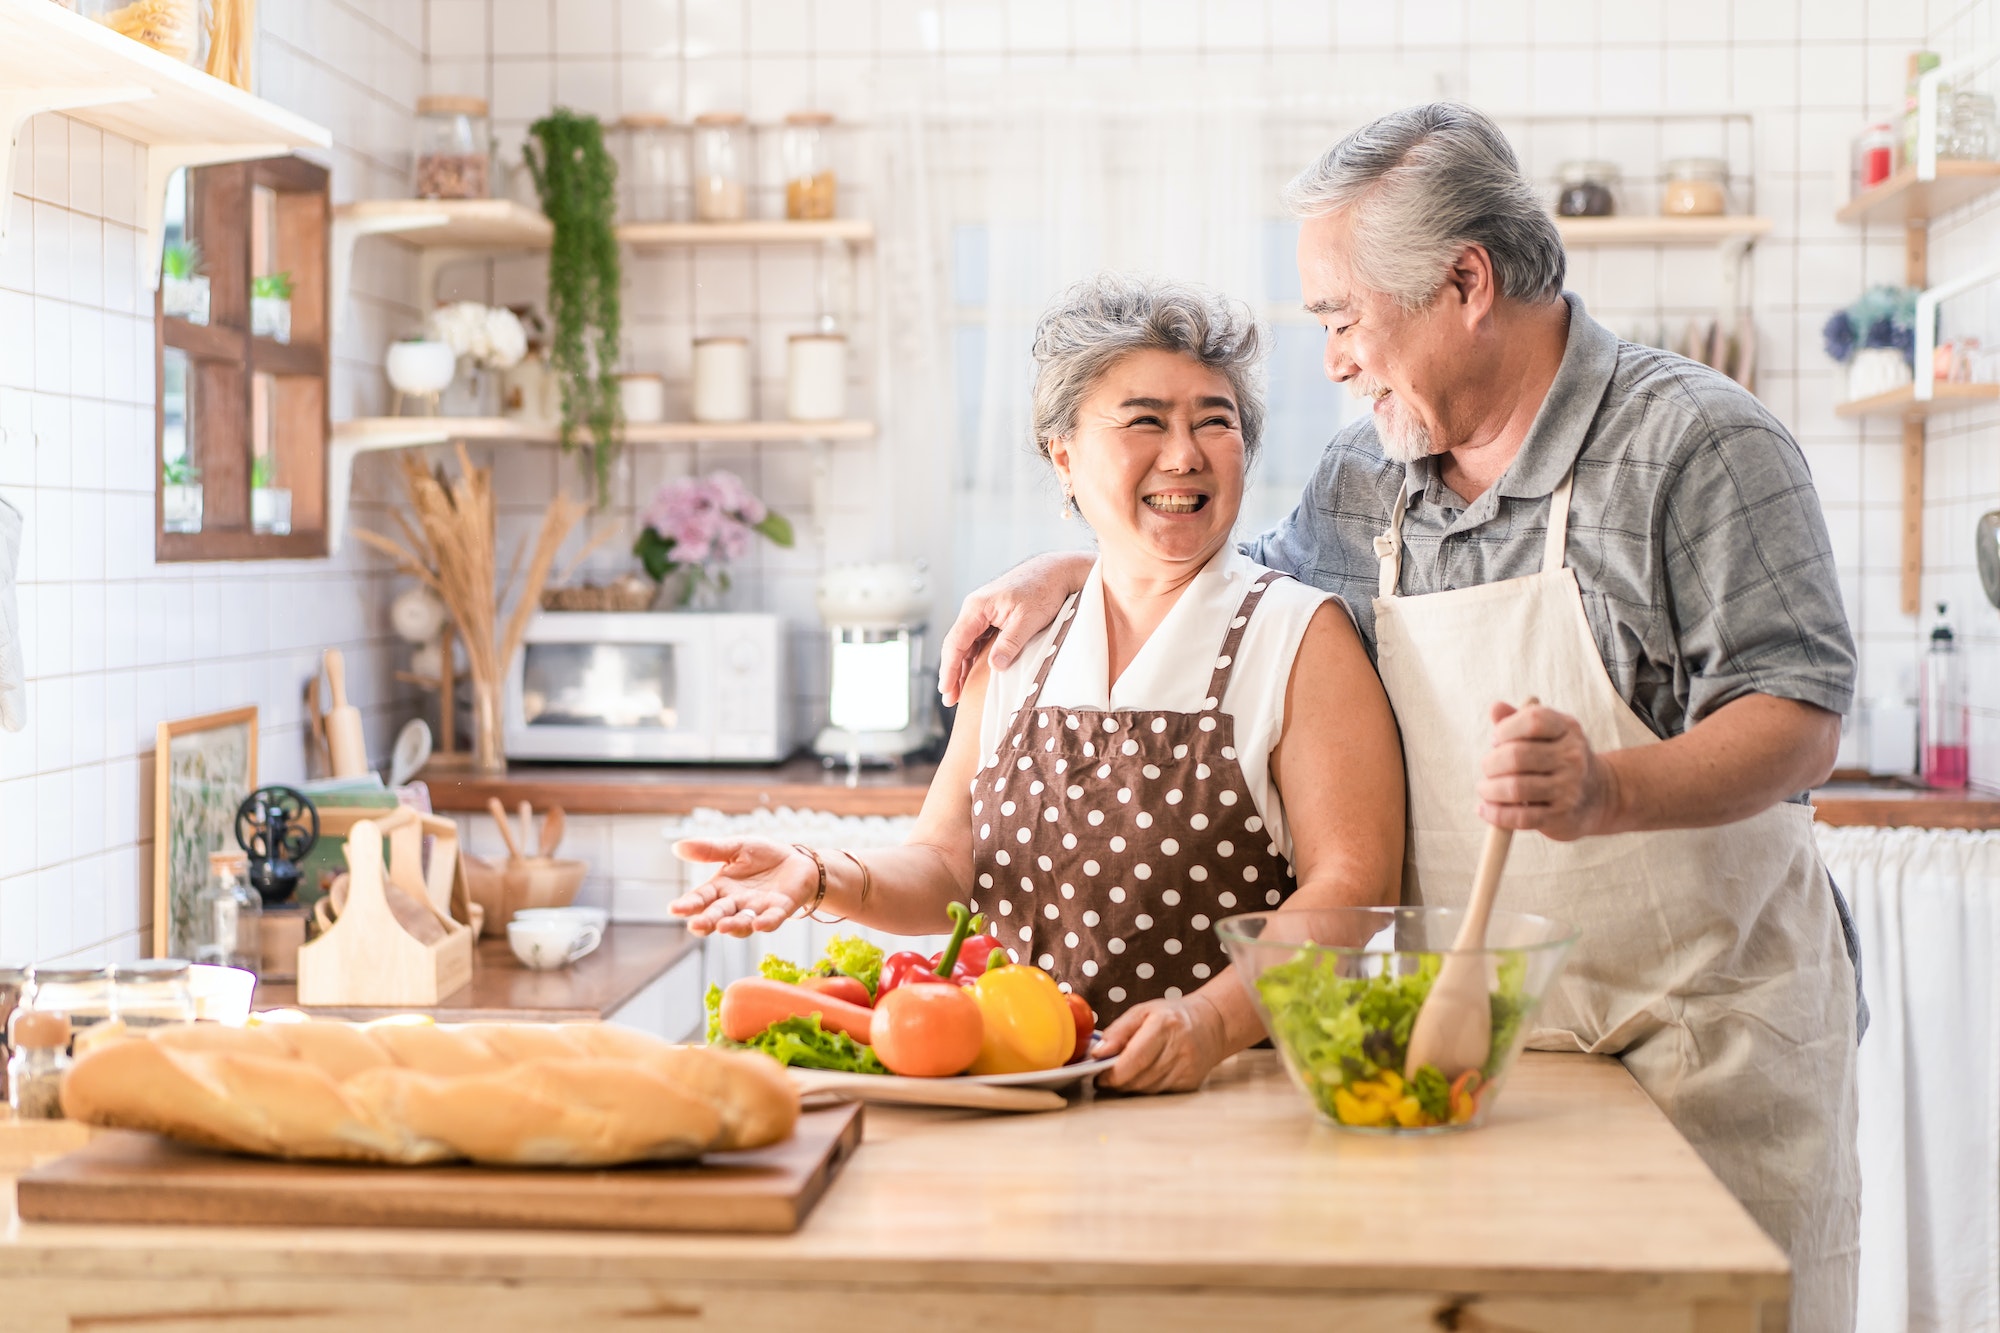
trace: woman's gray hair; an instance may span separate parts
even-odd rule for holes
[[[1264,380],[1265,334],[1247,305],[1200,286],[1106,272],[1071,286],[1044,312],[1036,328],[1032,351],[1037,367],[1032,403],[1033,430],[1038,451],[1048,458],[1051,441],[1074,433],[1081,404],[1118,360],[1137,351],[1160,350],[1186,356],[1224,375],[1234,395],[1246,464],[1256,455],[1265,415]]]
[[[1545,206],[1523,173],[1505,136],[1491,118],[1468,106],[1440,101],[1384,115],[1348,135],[1289,183],[1283,199],[1296,216],[1309,219],[1352,209],[1350,264],[1357,280],[1412,310],[1427,304],[1467,245],[1481,245],[1490,256],[1499,292],[1510,299],[1539,303],[1559,299],[1567,266],[1562,238]]]

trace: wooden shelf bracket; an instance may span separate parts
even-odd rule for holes
[[[0,91],[0,122],[4,122],[6,137],[0,148],[0,180],[11,181],[13,160],[17,151],[20,131],[32,116],[143,100],[155,96],[151,89],[131,86],[91,87],[90,86],[11,89]],[[0,250],[8,244],[8,210],[0,210]]]

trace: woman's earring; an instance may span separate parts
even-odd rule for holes
[[[1071,519],[1074,509],[1073,495],[1065,489],[1059,507],[1059,513],[1062,520],[1067,521]]]

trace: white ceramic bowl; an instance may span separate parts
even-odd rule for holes
[[[404,341],[391,344],[385,362],[385,370],[392,387],[405,395],[427,395],[439,393],[451,384],[456,372],[456,357],[449,345],[432,341]]]
[[[571,920],[587,923],[595,927],[601,932],[609,924],[609,913],[607,908],[585,905],[572,905],[563,907],[521,909],[514,914],[513,920],[524,920],[533,921],[542,919]]]
[[[596,949],[601,942],[602,929],[587,920],[563,919],[522,920],[517,917],[506,928],[510,948],[520,962],[531,970],[552,970],[570,966]]]

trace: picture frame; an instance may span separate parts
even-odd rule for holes
[[[233,844],[236,809],[257,786],[258,709],[255,705],[157,724],[153,796],[152,957],[192,957],[195,900],[207,879],[209,854]]]

